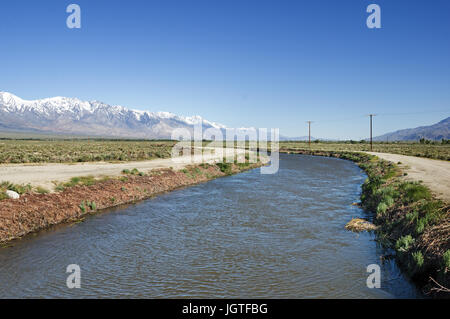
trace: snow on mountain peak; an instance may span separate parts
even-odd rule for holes
[[[3,116],[4,125],[12,125],[16,120],[23,126],[30,126],[30,128],[52,130],[57,128],[51,127],[59,124],[65,127],[58,129],[73,132],[80,130],[84,134],[90,134],[98,128],[104,131],[113,130],[126,130],[122,135],[131,136],[154,135],[166,138],[170,135],[169,131],[178,127],[192,128],[192,126],[200,124],[204,126],[222,129],[227,127],[221,124],[205,120],[200,116],[183,117],[169,112],[154,112],[130,109],[118,105],[114,106],[98,101],[83,101],[79,99],[60,96],[34,100],[25,100],[7,92],[0,92],[0,113],[5,112],[14,118],[9,121]],[[29,123],[25,123],[20,118],[28,119]],[[144,133],[138,128],[151,131]],[[88,127],[85,131],[79,126]],[[3,121],[0,117],[0,127]],[[17,117],[21,113],[21,118]]]

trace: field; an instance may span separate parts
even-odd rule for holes
[[[58,139],[50,140],[0,139],[0,164],[13,163],[69,163],[102,161],[111,162],[121,162],[147,160],[170,157],[172,148],[176,143],[172,141],[106,140],[93,139],[87,140],[76,139],[64,140]],[[450,144],[427,144],[400,142],[385,143],[375,142],[373,146],[373,151],[445,160],[450,161]],[[320,151],[370,151],[370,143],[352,142],[311,142],[311,150]],[[309,150],[308,142],[290,142],[280,142],[280,151]]]
[[[112,140],[6,140],[0,140],[0,163],[69,163],[84,162],[105,161],[109,162],[120,161],[131,161],[148,160],[160,158],[167,158],[171,156],[171,150],[175,142],[169,141],[130,141],[120,140],[116,141]]]
[[[373,145],[373,152],[389,153],[437,159],[450,161],[450,144],[434,143],[436,144],[424,144],[409,142],[394,142],[390,143],[382,142],[375,142]],[[352,142],[311,142],[311,150],[320,151],[370,151],[370,143]],[[309,150],[308,142],[280,142],[280,151],[284,151],[300,149],[305,150]]]

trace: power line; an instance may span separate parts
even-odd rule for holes
[[[429,111],[411,112],[387,113],[378,113],[375,115],[380,116],[398,116],[413,115],[417,115],[433,113],[449,113],[450,116],[450,110],[448,109],[446,110],[431,110]],[[339,118],[319,120],[315,121],[315,122],[319,123],[332,122],[340,122],[354,120],[360,119],[367,116],[368,115],[363,115],[359,116],[355,116],[351,117]]]
[[[389,113],[380,113],[377,115],[382,116],[395,116],[412,115],[416,115],[434,113],[449,113],[450,115],[450,110],[448,109],[444,110],[434,110],[415,112],[407,112]]]

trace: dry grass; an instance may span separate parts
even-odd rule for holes
[[[450,144],[442,144],[438,143],[434,144],[424,144],[409,142],[402,142],[384,143],[378,142],[373,144],[373,151],[376,152],[398,154],[444,160],[450,160]],[[311,145],[311,150],[316,151],[370,151],[370,143],[350,142],[321,142],[315,143],[314,141]],[[280,142],[280,151],[310,150],[307,142]]]
[[[171,141],[129,141],[121,140],[117,141],[111,140],[12,140],[0,140],[0,163],[61,163],[94,162],[98,161],[115,162],[147,160],[162,158],[169,158],[171,155],[171,150],[175,142]]]
[[[376,230],[377,226],[363,219],[359,218],[354,218],[349,222],[347,223],[345,227],[346,229],[354,232],[371,231]]]

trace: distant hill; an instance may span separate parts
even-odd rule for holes
[[[292,137],[280,136],[280,141],[308,141],[309,139],[309,137],[307,136],[296,137]],[[311,141],[313,141],[317,139],[318,138],[314,138],[316,137],[311,136]]]
[[[430,140],[435,140],[450,139],[450,117],[449,117],[433,125],[407,129],[400,130],[382,135],[374,138],[375,141],[415,141],[419,140],[423,138]]]

